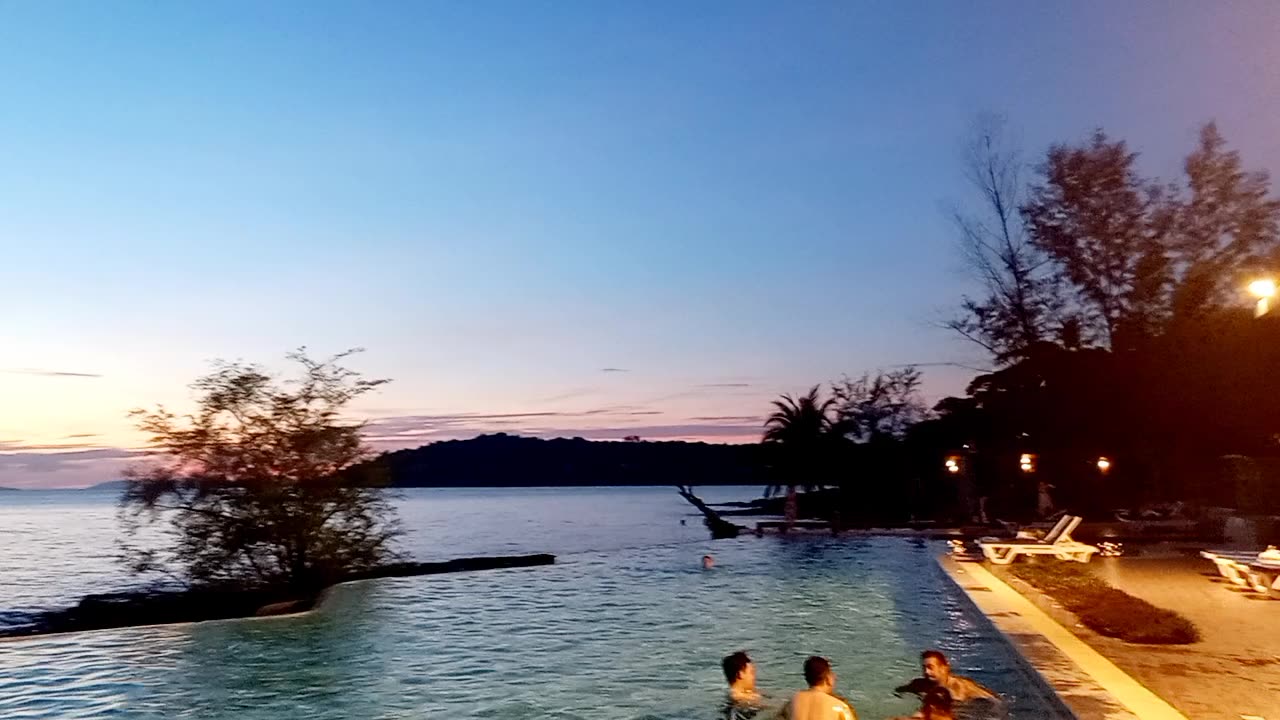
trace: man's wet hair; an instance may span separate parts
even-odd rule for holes
[[[949,662],[945,655],[941,651],[935,650],[927,650],[921,653],[921,660],[922,662],[930,658],[937,659],[941,664],[949,666]]]
[[[825,658],[818,656],[811,656],[805,662],[803,668],[804,677],[810,687],[818,685],[825,681],[830,674],[831,668],[829,661]]]
[[[727,682],[731,684],[737,680],[752,661],[746,653],[742,651],[738,651],[723,658],[722,662],[722,666]]]
[[[933,720],[955,720],[953,700],[951,695],[945,688],[937,687],[927,692],[923,697],[920,711],[923,717]]]
[[[950,713],[953,709],[953,700],[949,690],[939,686],[930,689],[922,696],[922,709],[926,708],[940,710],[944,710]]]

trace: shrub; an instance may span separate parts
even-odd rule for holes
[[[1171,610],[1160,608],[1111,586],[1079,565],[1059,563],[1049,565],[1022,563],[1009,567],[1013,574],[1052,597],[1077,616],[1085,626],[1102,635],[1133,643],[1162,644],[1190,644],[1200,641],[1200,632],[1191,621]]]

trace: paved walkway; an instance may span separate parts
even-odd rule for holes
[[[1159,606],[1177,611],[1198,625],[1204,640],[1192,646],[1135,646],[1094,635],[1083,628],[1072,628],[1102,654],[1195,720],[1239,719],[1248,716],[1280,720],[1280,602],[1242,591],[1218,578],[1209,562],[1196,559],[1148,559],[1144,558],[1099,558],[1089,565],[1095,573],[1114,586]]]
[[[959,563],[950,558],[941,558],[940,565],[1036,669],[1079,720],[1189,720],[1138,680],[1131,677],[1092,647],[1061,624],[1063,618],[1051,618],[1051,608],[1039,608],[1034,600],[1048,602],[1046,597],[1037,593],[1022,594],[992,574],[979,563]]]

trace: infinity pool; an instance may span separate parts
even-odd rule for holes
[[[724,689],[717,661],[728,652],[745,648],[757,659],[762,689],[783,695],[801,685],[800,664],[809,653],[831,657],[843,691],[865,719],[914,712],[915,702],[893,696],[892,688],[916,675],[916,656],[922,648],[938,647],[952,655],[954,666],[1007,695],[1013,718],[1070,717],[934,564],[937,545],[896,539],[842,540],[796,537],[672,544],[648,548],[564,555],[551,567],[370,582],[339,587],[322,611],[309,616],[101,632],[0,643],[0,718],[68,718],[85,717],[257,719],[302,718],[620,718],[713,718]],[[703,552],[714,552],[719,566],[708,573],[698,567]]]

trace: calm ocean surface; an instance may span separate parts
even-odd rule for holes
[[[0,643],[0,718],[201,718],[251,720],[274,718],[621,718],[640,719],[713,718],[724,689],[717,661],[727,652],[745,648],[757,658],[761,687],[783,695],[801,685],[800,664],[809,653],[830,656],[839,674],[839,686],[865,719],[911,713],[915,703],[892,695],[892,688],[917,674],[916,655],[925,647],[941,647],[959,668],[1007,695],[1015,718],[1056,718],[1060,712],[1014,654],[934,565],[940,545],[899,539],[758,538],[710,542],[699,520],[671,488],[416,490],[406,492],[400,510],[409,531],[402,548],[417,559],[545,551],[558,554],[557,566],[367,582],[340,587],[322,611],[305,617],[225,622],[97,632]],[[0,610],[69,605],[82,594],[131,586],[114,562],[114,496],[108,492],[0,493]],[[702,488],[710,501],[751,498],[758,488]],[[701,572],[698,559],[708,551],[718,558],[715,571]]]

